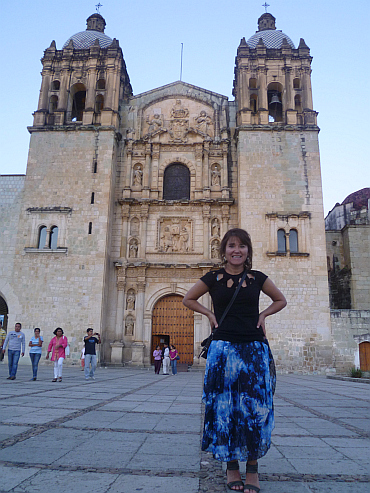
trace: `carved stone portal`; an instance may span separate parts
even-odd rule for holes
[[[192,223],[189,219],[175,218],[165,218],[160,221],[159,230],[159,251],[168,253],[175,252],[184,253],[192,251]]]

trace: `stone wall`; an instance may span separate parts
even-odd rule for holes
[[[332,337],[333,343],[333,366],[339,372],[345,372],[356,365],[359,361],[358,352],[358,344],[355,339],[359,336],[368,335],[370,339],[370,310],[331,310]]]

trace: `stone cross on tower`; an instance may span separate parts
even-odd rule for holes
[[[266,1],[262,6],[265,8],[265,12],[267,13],[267,7],[271,6],[269,4],[268,5]]]
[[[99,2],[97,5],[95,5],[97,13],[100,14],[100,7],[104,6]]]

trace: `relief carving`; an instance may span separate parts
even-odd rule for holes
[[[172,108],[171,113],[170,127],[169,132],[174,142],[187,142],[186,136],[189,130],[189,122],[188,118],[189,114],[189,110],[187,108],[183,108],[181,100],[176,100],[176,105]]]
[[[214,133],[212,132],[211,131],[211,126],[213,126],[213,121],[211,117],[207,115],[207,114],[204,110],[200,111],[200,112],[199,116],[195,117],[194,118],[194,119],[196,123],[196,130],[202,134],[205,135],[210,136]]]
[[[140,222],[138,218],[133,218],[130,223],[130,232],[131,236],[135,236],[139,235],[139,228]]]
[[[192,224],[188,219],[170,218],[162,219],[160,224],[159,235],[160,239],[159,244],[159,251],[168,253],[175,252],[184,253],[192,251],[191,245],[192,235]]]
[[[146,120],[149,125],[148,133],[150,134],[154,134],[156,132],[160,130],[164,130],[163,126],[163,122],[162,115],[158,114],[154,114],[153,118],[151,120],[148,115]]]

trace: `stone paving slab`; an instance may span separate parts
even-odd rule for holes
[[[63,382],[51,383],[52,368],[40,366],[38,382],[29,382],[32,370],[24,364],[19,369],[16,382],[6,381],[7,368],[0,363],[1,396],[0,408],[0,493],[7,491],[30,493],[50,491],[120,493],[152,492],[211,493],[225,492],[225,474],[220,463],[208,453],[200,451],[202,420],[202,372],[180,372],[176,378],[159,375],[147,370],[127,368],[97,370],[96,381],[85,381],[80,368],[64,368]],[[363,493],[370,490],[370,419],[370,395],[360,383],[329,380],[319,376],[279,375],[275,399],[276,423],[270,451],[259,462],[262,493]]]

